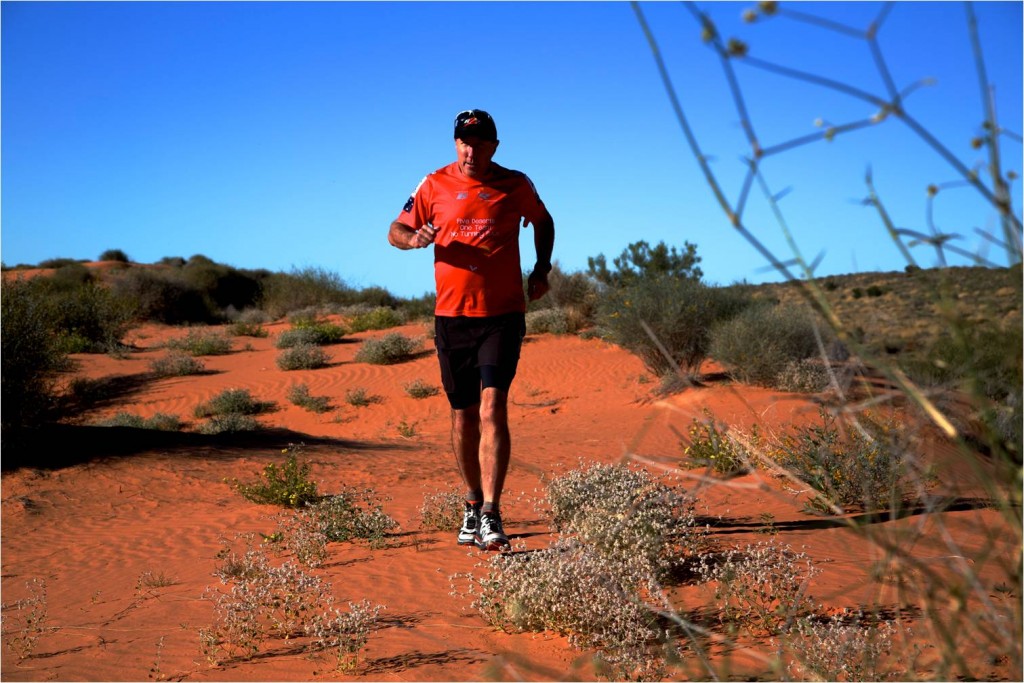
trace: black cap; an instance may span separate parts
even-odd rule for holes
[[[469,136],[475,136],[481,139],[494,141],[498,141],[495,123],[491,116],[485,111],[476,109],[461,112],[456,116],[454,138],[463,138]]]

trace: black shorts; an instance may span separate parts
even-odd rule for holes
[[[523,339],[525,335],[525,316],[521,312],[489,317],[435,317],[435,341],[443,385],[452,409],[464,409],[479,403],[482,388],[495,388],[507,392],[516,373]]]

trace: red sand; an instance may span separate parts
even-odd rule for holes
[[[280,641],[253,660],[212,668],[200,653],[198,631],[212,623],[213,607],[201,595],[213,583],[222,539],[244,531],[271,531],[273,508],[248,503],[224,479],[254,480],[266,463],[281,459],[281,431],[239,442],[217,441],[195,446],[152,446],[125,456],[92,458],[54,470],[25,468],[4,474],[2,482],[3,600],[9,604],[27,595],[26,581],[46,580],[49,627],[26,660],[3,651],[3,680],[316,680],[327,679],[404,680],[561,679],[594,674],[562,637],[551,634],[506,634],[493,630],[450,593],[449,575],[470,570],[483,555],[456,546],[453,534],[421,531],[418,511],[426,494],[458,483],[449,447],[449,412],[443,395],[419,400],[406,396],[403,386],[416,378],[439,385],[431,340],[417,360],[385,368],[352,361],[360,342],[385,332],[362,333],[328,349],[334,364],[318,371],[279,371],[272,339],[287,325],[269,325],[269,339],[235,338],[231,355],[202,358],[211,374],[141,382],[136,391],[82,417],[87,424],[125,411],[148,417],[160,411],[191,421],[195,406],[227,388],[243,388],[278,408],[258,418],[267,427],[294,432],[307,441],[304,455],[323,493],[345,485],[369,486],[389,498],[384,510],[400,522],[403,535],[387,549],[372,550],[361,544],[332,544],[327,564],[317,572],[333,585],[336,605],[365,598],[385,606],[383,628],[372,635],[357,672],[343,675]],[[746,430],[755,422],[770,429],[816,417],[818,405],[809,397],[717,383],[691,389],[664,401],[652,397],[655,385],[634,356],[602,341],[544,335],[528,338],[510,403],[513,461],[507,484],[508,531],[532,548],[545,547],[554,534],[526,500],[542,487],[541,479],[592,461],[610,463],[631,455],[671,466],[680,456],[679,435],[708,407],[718,420]],[[916,607],[898,596],[893,585],[870,580],[870,570],[883,556],[877,546],[847,529],[801,512],[801,499],[762,472],[700,487],[698,513],[723,519],[713,534],[721,546],[765,540],[757,531],[770,518],[781,541],[805,550],[822,571],[810,588],[815,599],[830,610],[880,603],[913,616]],[[994,560],[981,567],[985,552],[1007,562],[1020,550],[994,510],[969,505],[941,516],[957,550],[934,531],[936,521],[921,515],[875,525],[879,534],[915,536],[914,556],[937,566],[971,561],[984,580],[1000,581]],[[167,338],[185,336],[186,329],[146,325],[127,339],[138,349],[126,359],[78,355],[75,376],[94,378],[145,374]],[[303,381],[314,396],[330,396],[334,410],[321,416],[292,405],[285,397],[290,386]],[[700,587],[684,586],[673,591],[680,611],[709,603],[709,597]],[[344,403],[345,391],[360,387],[381,400],[361,409]],[[976,666],[975,675],[1015,679],[1006,662]],[[145,572],[174,579],[171,586],[138,589]],[[750,659],[749,672],[771,679],[771,671],[739,651],[733,665]],[[427,327],[416,324],[398,331],[426,338]],[[981,496],[977,488],[966,484],[959,496]],[[398,428],[403,421],[415,434],[404,438]],[[1007,547],[985,547],[994,535]],[[927,640],[927,628],[918,622],[912,626]]]

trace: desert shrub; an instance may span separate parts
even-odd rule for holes
[[[445,490],[438,490],[425,494],[423,501],[419,509],[421,527],[430,531],[449,531],[458,529],[461,524],[464,507],[464,495],[453,488]]]
[[[111,289],[117,297],[130,303],[136,320],[145,320],[174,325],[190,323],[210,323],[218,321],[219,316],[201,292],[185,281],[179,270],[167,272],[141,269],[131,269],[111,280]]]
[[[752,469],[754,460],[745,445],[729,434],[728,425],[717,422],[712,414],[705,408],[704,419],[694,418],[688,430],[689,443],[683,447],[684,467],[706,467],[719,474],[727,476]]]
[[[357,315],[348,322],[348,326],[352,333],[356,333],[371,330],[378,330],[387,329],[401,325],[405,322],[401,315],[392,308],[379,306],[365,313]]]
[[[842,512],[850,509],[881,510],[897,508],[905,499],[918,495],[929,480],[926,474],[917,471],[913,465],[912,452],[904,426],[891,416],[879,419],[868,413],[859,417],[857,424],[841,429],[834,415],[823,408],[819,413],[822,424],[803,427],[782,434],[767,452],[774,462],[811,487],[815,491],[807,506],[824,513]]]
[[[328,365],[330,357],[319,345],[303,342],[285,350],[278,356],[276,363],[279,368],[286,371],[305,369],[318,369]]]
[[[304,512],[308,513],[330,542],[343,542],[359,539],[368,541],[372,547],[381,547],[388,533],[398,528],[398,523],[383,511],[384,499],[370,488],[344,487],[341,491],[309,504]]]
[[[184,266],[186,264],[186,260],[182,257],[178,256],[164,256],[157,263],[158,265],[162,265],[179,268]]]
[[[813,612],[814,607],[807,588],[810,579],[819,573],[805,553],[795,551],[791,546],[772,539],[718,553],[701,555],[695,568],[703,583],[708,584],[718,610],[718,618],[722,624],[735,630],[742,629],[755,636],[773,635],[784,631],[796,619]]]
[[[817,393],[826,389],[832,382],[827,363],[820,358],[809,357],[803,359],[787,362],[773,383],[773,386],[784,391],[804,393]]]
[[[581,272],[566,273],[555,263],[548,277],[550,290],[543,298],[529,303],[528,312],[549,308],[562,310],[566,316],[570,332],[575,332],[590,326],[594,323],[599,295],[596,280]]]
[[[273,403],[257,401],[248,389],[227,389],[214,396],[208,401],[202,403],[196,407],[194,413],[196,417],[201,418],[214,416],[235,415],[255,415],[273,408]]]
[[[399,303],[401,314],[406,321],[423,320],[429,320],[433,318],[436,302],[436,293],[429,292],[419,297],[404,300]]]
[[[693,501],[643,470],[620,465],[594,464],[587,468],[575,469],[550,481],[546,487],[551,520],[556,531],[571,535],[616,563],[643,563],[652,577],[665,576],[685,554],[698,546],[699,534],[696,530],[693,512]]]
[[[64,266],[76,264],[80,265],[83,260],[66,257],[57,257],[40,261],[36,267],[42,269],[58,269]]]
[[[150,371],[158,377],[175,377],[202,374],[205,370],[205,364],[190,354],[182,351],[172,351],[159,358],[153,359],[150,363]]]
[[[558,308],[548,308],[529,312],[525,316],[527,334],[541,334],[545,333],[558,334],[566,334],[570,332],[570,324],[566,312]]]
[[[385,335],[379,339],[372,339],[364,342],[355,357],[355,361],[379,365],[396,364],[407,360],[420,350],[422,343],[396,332]]]
[[[790,363],[814,356],[819,349],[815,334],[816,326],[828,344],[829,335],[807,309],[798,307],[756,305],[747,308],[731,319],[720,322],[712,329],[709,352],[711,356],[724,365],[733,377],[742,382],[775,387],[779,376]]]
[[[283,451],[287,456],[282,466],[272,462],[265,466],[259,479],[250,483],[243,483],[233,480],[232,485],[244,498],[258,504],[276,505],[293,508],[300,508],[318,500],[317,484],[309,479],[310,465],[306,462],[300,462],[297,455],[303,450],[301,445],[293,445]]]
[[[421,379],[416,379],[404,385],[405,392],[411,397],[417,399],[422,399],[432,397],[437,395],[441,392],[438,387],[427,382]]]
[[[746,302],[728,290],[709,287],[691,278],[661,277],[634,279],[628,286],[607,289],[600,303],[599,324],[608,331],[610,340],[637,355],[652,374],[661,376],[674,371],[677,365],[684,374],[695,376],[708,352],[711,325],[734,314]]]
[[[893,651],[894,637],[899,631],[893,621],[880,621],[862,614],[839,614],[823,619],[808,617],[799,619],[783,646],[793,659],[786,668],[794,680],[861,681],[905,680],[904,672],[885,667],[884,660]]]
[[[613,288],[628,286],[641,280],[662,278],[700,280],[703,274],[697,264],[702,260],[696,253],[696,246],[685,241],[682,253],[660,241],[653,249],[647,242],[643,240],[630,244],[620,255],[613,260],[614,270],[609,269],[603,254],[588,259],[588,273],[599,282]]]
[[[224,317],[224,311],[230,307],[239,310],[255,306],[260,302],[261,284],[270,274],[265,271],[246,271],[194,257],[180,270],[179,275],[188,286],[201,294],[210,310],[219,318]]]
[[[355,407],[365,407],[374,403],[381,403],[382,397],[370,394],[367,389],[360,387],[350,389],[346,390],[345,399],[346,403]]]
[[[365,643],[372,630],[381,606],[371,608],[368,603],[350,607],[349,618],[333,607],[333,591],[330,584],[304,570],[296,562],[286,561],[276,567],[266,555],[258,550],[250,548],[241,558],[235,559],[236,571],[230,574],[221,571],[222,586],[208,588],[203,597],[213,602],[215,619],[211,626],[200,630],[200,650],[214,664],[227,659],[252,659],[272,639],[288,640],[304,635],[312,637],[309,648],[313,654],[324,649],[333,651],[338,658],[339,666],[355,667],[355,656]]]
[[[98,422],[96,426],[111,427],[128,427],[142,429],[148,429],[160,431],[179,431],[182,427],[181,422],[176,415],[158,413],[148,418],[126,412],[119,412],[111,418]]]
[[[348,613],[335,609],[311,624],[305,631],[313,640],[314,648],[331,653],[336,657],[336,670],[348,673],[355,671],[358,667],[358,654],[366,645],[370,635],[376,627],[380,611],[384,609],[384,605],[371,606],[370,602],[365,599],[357,603],[348,603]]]
[[[330,410],[329,397],[323,396],[312,396],[309,389],[308,385],[302,384],[292,385],[288,391],[287,397],[290,402],[309,411],[319,413],[323,413]]]
[[[184,351],[194,356],[223,355],[230,353],[231,349],[231,340],[223,335],[215,332],[208,332],[197,330],[192,330],[183,338],[166,341],[165,347],[170,349]]]
[[[96,278],[91,270],[83,264],[75,262],[63,265],[56,269],[53,274],[49,277],[49,281],[54,289],[61,291],[69,291],[94,282]]]
[[[282,332],[275,342],[275,346],[280,349],[291,348],[299,344],[308,344],[321,345],[334,344],[340,342],[346,334],[346,330],[338,325],[324,321],[301,319],[293,322],[293,327]]]
[[[460,592],[459,580],[465,579],[467,586],[462,594],[489,624],[506,632],[551,631],[568,637],[570,645],[583,649],[597,649],[611,680],[659,680],[663,675],[664,658],[658,656],[656,644],[668,640],[655,614],[639,596],[640,590],[653,591],[652,578],[641,564],[614,562],[588,544],[569,538],[560,538],[546,549],[527,554],[502,554],[477,565],[482,576],[478,577],[472,573],[455,575],[452,579],[456,594]]]
[[[109,249],[102,252],[99,256],[98,261],[114,261],[124,263],[129,263],[130,259],[124,251],[119,249]]]
[[[309,267],[302,269],[294,269],[289,273],[273,273],[262,282],[262,291],[261,308],[275,318],[282,317],[290,312],[304,308],[334,303],[342,304],[350,302],[354,291],[336,274],[320,268]]]
[[[229,413],[222,415],[215,415],[199,426],[198,430],[200,434],[211,435],[229,433],[259,431],[263,427],[256,418],[250,415],[235,413]]]
[[[49,310],[47,299],[30,282],[3,279],[0,292],[0,325],[2,332],[0,336],[2,372],[0,387],[2,410],[2,428],[4,433],[40,424],[49,416],[54,406],[56,374],[67,366],[67,356],[57,339],[55,321]]]
[[[269,336],[269,332],[258,322],[250,322],[237,320],[228,327],[228,334],[235,336],[242,336],[258,338],[264,338]]]
[[[121,347],[121,340],[132,324],[133,312],[128,304],[114,295],[108,288],[90,281],[83,285],[67,288],[44,277],[33,285],[40,289],[40,295],[49,299],[48,307],[57,331],[59,342],[68,353],[112,352]]]

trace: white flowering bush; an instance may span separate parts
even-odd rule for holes
[[[893,649],[895,635],[900,631],[892,621],[878,621],[866,619],[863,614],[839,614],[824,620],[800,619],[784,646],[793,657],[787,668],[795,680],[858,681],[898,680],[904,671],[883,668],[883,660]]]
[[[701,580],[710,587],[718,610],[718,617],[722,624],[737,630],[741,628],[756,636],[777,634],[787,630],[797,618],[812,612],[814,606],[807,590],[810,579],[819,573],[806,554],[773,539],[728,550],[718,555],[702,555],[696,565],[696,571]]]
[[[552,523],[559,532],[573,536],[615,562],[628,563],[638,559],[646,562],[653,576],[663,577],[683,558],[701,546],[706,535],[696,527],[693,500],[645,471],[618,464],[609,465],[595,464],[587,468],[576,469],[551,481],[547,486],[547,495]]]
[[[641,596],[657,589],[647,563],[638,558],[631,562],[616,562],[581,540],[563,537],[546,549],[538,552],[498,555],[476,566],[483,572],[480,577],[473,573],[453,575],[453,595],[471,599],[470,607],[479,611],[488,624],[507,632],[553,631],[568,637],[570,644],[581,649],[597,649],[607,676],[615,680],[660,678],[664,661],[658,654],[657,642],[667,643],[667,635],[655,612],[648,608]],[[469,588],[461,591],[455,582],[466,579]]]
[[[226,547],[220,556],[226,561],[215,573],[221,585],[208,587],[203,597],[214,603],[215,620],[211,627],[199,630],[202,653],[214,664],[235,659],[250,659],[264,650],[274,641],[309,637],[305,647],[312,653],[326,650],[336,655],[339,669],[352,670],[356,667],[358,653],[365,645],[376,624],[381,605],[371,607],[368,601],[351,604],[348,614],[335,609],[332,585],[309,572],[292,559],[275,565],[262,547],[252,547],[252,536],[245,536],[246,550],[240,554]]]

